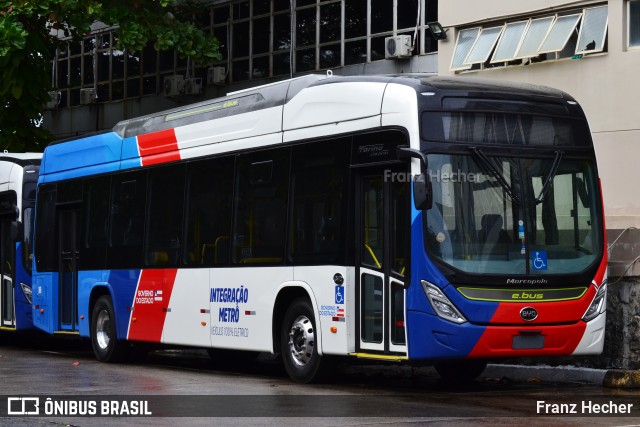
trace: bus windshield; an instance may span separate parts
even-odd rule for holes
[[[469,149],[469,154],[428,154],[429,174],[433,190],[433,207],[426,212],[425,237],[427,250],[432,256],[465,273],[524,275],[565,274],[581,272],[597,260],[602,246],[598,223],[596,189],[597,182],[593,162],[585,160],[569,159],[559,151],[543,158],[519,157],[492,154],[476,149]]]

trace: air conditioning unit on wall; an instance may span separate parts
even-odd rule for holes
[[[210,67],[207,71],[207,85],[224,84],[225,80],[225,67]]]
[[[80,89],[80,104],[83,105],[88,105],[94,103],[96,100],[95,92],[94,89]]]
[[[188,78],[190,79],[185,79],[184,84],[184,93],[186,94],[193,95],[200,94],[202,91],[202,79],[200,78]]]
[[[392,58],[404,58],[412,56],[412,37],[409,35],[399,35],[385,38],[385,58],[389,59]]]
[[[181,95],[184,90],[184,77],[180,75],[171,75],[173,76],[168,76],[164,78],[163,87],[163,92],[164,96],[168,97]]]

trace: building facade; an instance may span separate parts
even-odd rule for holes
[[[156,52],[151,44],[141,52],[128,52],[117,49],[118,29],[98,26],[80,43],[69,43],[66,48],[54,52],[52,80],[55,101],[49,104],[43,125],[58,139],[111,128],[117,121],[224,95],[229,92],[309,73],[323,73],[329,70],[340,75],[420,72],[437,73],[437,44],[425,24],[437,20],[437,0],[215,0],[206,2],[193,17],[194,23],[219,39],[222,60],[204,67],[194,64],[172,52]],[[401,57],[389,57],[385,39],[399,36],[406,36],[399,39],[411,43]]]

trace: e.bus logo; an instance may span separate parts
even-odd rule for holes
[[[39,397],[8,397],[7,400],[8,409],[7,411],[7,415],[39,415]]]
[[[535,320],[538,316],[538,312],[532,307],[525,307],[520,311],[520,315],[522,319],[529,322]]]

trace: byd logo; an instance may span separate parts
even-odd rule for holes
[[[520,315],[522,319],[529,322],[535,320],[538,316],[538,312],[532,307],[525,307],[520,311]]]

